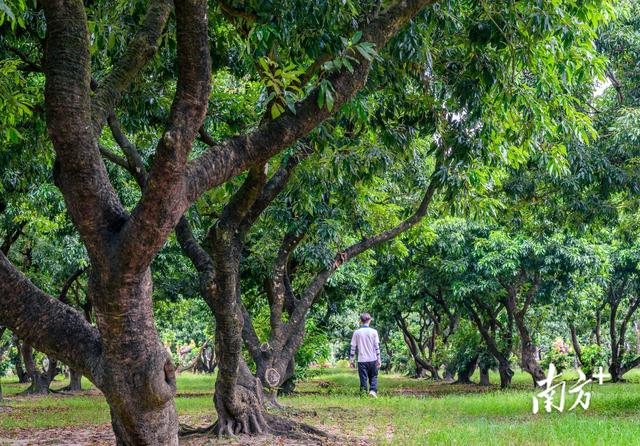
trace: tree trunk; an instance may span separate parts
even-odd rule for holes
[[[295,373],[295,358],[291,358],[288,363],[285,373],[284,377],[281,378],[282,383],[279,388],[277,394],[278,396],[291,394],[295,388],[295,381],[294,377]]]
[[[582,352],[580,344],[577,335],[577,331],[575,326],[572,322],[569,325],[571,336],[572,345],[578,361],[579,365],[583,364],[582,363]]]
[[[455,373],[455,369],[451,364],[447,364],[445,365],[445,369],[444,380],[447,382],[453,382],[454,380]]]
[[[11,343],[7,342],[6,344],[0,344],[0,362],[2,362],[4,355],[5,351],[10,347]],[[0,342],[6,329],[6,328],[2,326],[0,326]],[[0,379],[0,401],[2,401],[3,397],[2,385],[1,380],[1,376]]]
[[[402,316],[398,315],[395,318],[398,326],[401,330],[403,334],[403,338],[415,363],[416,374],[416,378],[422,378],[425,370],[429,371],[433,380],[440,380],[438,370],[429,360],[425,358],[424,352],[420,350],[419,344],[414,337]]]
[[[89,283],[89,292],[96,309],[96,321],[102,337],[104,373],[98,387],[103,392],[111,410],[112,425],[118,445],[178,445],[178,419],[174,399],[176,390],[174,365],[171,357],[158,336],[153,317],[151,272],[147,269],[141,278],[125,276],[123,283],[99,282],[93,269]]]
[[[15,346],[18,353],[16,357],[15,367],[17,378],[18,376],[19,383],[23,384],[29,382],[29,377],[24,368],[22,360],[22,344],[20,340],[14,334],[13,341]]]
[[[633,323],[633,328],[635,336],[636,344],[636,354],[640,354],[640,325],[637,319]]]
[[[458,371],[458,379],[453,384],[472,384],[470,378],[474,373],[477,366],[478,360],[478,355],[475,355],[467,365],[464,369]]]
[[[82,380],[82,373],[77,371],[73,369],[70,369],[70,380],[69,384],[66,388],[66,390],[74,392],[77,391],[81,391],[82,389],[81,378]]]
[[[28,394],[45,394],[49,393],[49,387],[55,376],[57,371],[57,362],[51,358],[48,358],[49,362],[48,367],[44,370],[40,371],[35,362],[33,356],[33,350],[31,345],[25,342],[24,342],[20,353],[24,362],[31,384],[23,393]]]
[[[622,367],[620,354],[618,344],[614,335],[611,347],[611,356],[609,368],[609,372],[611,376],[611,382],[620,382],[622,379]],[[612,333],[615,331],[611,329]]]
[[[622,348],[621,344],[625,341],[623,337],[618,338],[617,323],[617,314],[619,302],[615,300],[615,296],[611,293],[609,294],[610,304],[609,327],[611,347],[611,359],[609,369],[609,374],[610,372],[612,382],[619,382],[622,378],[622,366],[621,362],[622,352]]]
[[[489,369],[487,368],[480,367],[480,380],[479,384],[482,386],[488,386],[490,385],[489,374]]]
[[[480,318],[479,314],[471,307],[469,307],[470,315],[478,329],[489,351],[499,363],[498,368],[500,379],[501,390],[506,388],[511,384],[511,379],[514,374],[507,356],[511,354],[511,342],[506,342],[509,346],[506,352],[500,350],[494,338]],[[512,325],[509,323],[509,334],[512,329]],[[511,339],[510,333],[509,335],[509,339]]]
[[[293,377],[290,377],[284,381],[278,390],[278,391],[277,395],[280,396],[285,395],[289,395],[293,393],[295,389],[295,381]]]
[[[216,341],[220,359],[218,377],[215,385],[214,402],[218,418],[213,430],[219,435],[235,435],[240,433],[251,434],[259,434],[269,430],[264,410],[264,400],[261,381],[251,374],[244,360],[240,360],[242,345],[241,332],[237,332],[237,339],[229,340],[223,344],[217,339],[224,339],[217,332]]]
[[[206,299],[216,319],[216,355],[218,359],[218,374],[215,385],[214,402],[218,417],[214,430],[218,435],[258,434],[269,430],[263,405],[264,401],[261,382],[252,375],[242,357],[243,340],[242,335],[244,320],[240,305],[240,293],[239,272],[241,241],[232,235],[234,231],[228,231],[219,226],[215,232],[215,243],[213,247],[213,256],[216,267],[215,273],[202,274],[202,294]]]
[[[507,363],[500,362],[498,369],[500,377],[500,386],[502,390],[510,386],[511,380],[514,374],[507,360]]]
[[[536,358],[536,347],[533,343],[528,329],[525,324],[524,317],[525,316],[515,311],[514,318],[521,341],[521,368],[532,376],[533,385],[538,386],[537,382],[545,379],[546,375],[544,371],[540,366]]]

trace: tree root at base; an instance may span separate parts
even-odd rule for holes
[[[181,423],[179,431],[180,437],[208,436],[215,435],[219,437],[226,436],[235,436],[240,434],[249,435],[255,435],[268,434],[295,440],[315,441],[319,442],[324,439],[332,438],[332,436],[310,425],[275,415],[269,414],[265,414],[263,418],[265,423],[262,426],[252,421],[246,425],[248,431],[244,429],[241,422],[228,419],[222,421],[218,420],[212,425],[201,427],[193,427]],[[260,428],[259,432],[256,426]]]

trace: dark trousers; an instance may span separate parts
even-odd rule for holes
[[[377,383],[378,369],[376,365],[376,361],[369,362],[358,362],[358,371],[360,382],[360,386],[361,390],[367,391],[368,389],[372,391],[377,392]]]

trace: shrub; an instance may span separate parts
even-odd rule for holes
[[[592,376],[595,371],[597,371],[598,367],[607,367],[609,360],[609,353],[605,348],[596,344],[591,344],[582,348],[582,357],[581,361],[582,367],[582,371],[588,376]]]
[[[345,359],[341,359],[336,362],[336,367],[339,368],[349,368],[349,361]]]
[[[562,340],[556,340],[551,348],[539,363],[544,369],[548,369],[552,362],[555,366],[557,371],[561,372],[571,367],[574,360],[574,356],[573,352],[570,352]]]

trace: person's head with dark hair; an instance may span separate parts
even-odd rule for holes
[[[360,315],[360,320],[363,325],[368,325],[370,322],[372,318],[371,318],[370,314],[365,312]]]

